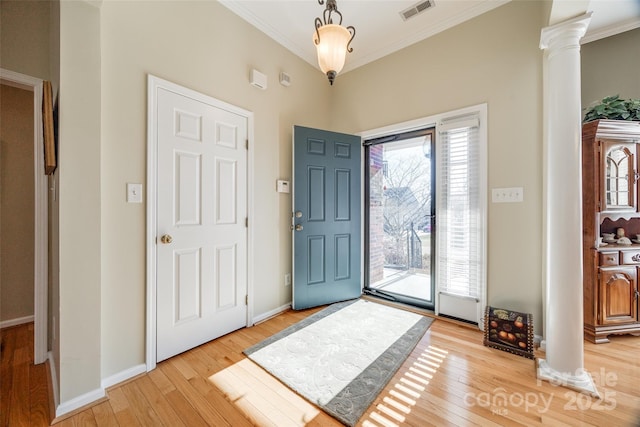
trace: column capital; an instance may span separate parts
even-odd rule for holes
[[[585,34],[589,25],[593,11],[587,13],[551,26],[546,27],[541,30],[540,48],[545,50],[566,47],[572,45],[578,45],[579,41]]]

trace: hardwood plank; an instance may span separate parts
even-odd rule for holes
[[[109,390],[108,394],[109,398],[109,402],[113,412],[119,425],[124,426],[137,426],[142,425],[133,413],[129,406],[129,402],[121,387],[117,387]]]
[[[158,415],[149,401],[146,394],[142,392],[139,386],[139,381],[135,381],[124,384],[121,388],[128,402],[128,405],[131,411],[142,425],[157,426],[166,425]]]
[[[12,385],[10,391],[10,397],[11,401],[8,423],[11,427],[30,426],[29,383],[29,366],[28,359],[21,354],[26,349],[23,347],[16,348],[12,372]]]
[[[50,416],[51,410],[49,406],[50,400],[49,401],[48,380],[47,378],[48,372],[45,362],[39,365],[29,364],[29,377],[30,425],[48,425],[50,421]]]
[[[94,416],[92,409],[87,409],[73,416],[71,419],[74,427],[97,427],[97,423]]]
[[[13,372],[13,360],[16,342],[16,337],[15,328],[5,328],[0,331],[0,419],[3,427],[9,425],[9,420],[12,396]]]
[[[180,372],[175,366],[171,359],[158,365],[169,379],[175,384],[177,390],[181,392],[187,401],[189,401],[198,414],[207,422],[213,425],[220,426],[228,426],[230,425],[218,412],[205,397],[198,393],[196,389],[192,385]]]
[[[163,394],[167,394],[176,389],[174,385],[166,376],[161,369],[156,369],[147,373],[147,374],[152,381],[153,381],[156,386]]]
[[[184,395],[177,390],[174,390],[166,394],[167,401],[188,427],[208,426],[210,425],[191,404],[184,396]]]
[[[91,408],[92,412],[98,427],[118,427],[119,425],[110,403],[107,401],[96,405]]]
[[[209,377],[213,384],[223,391],[229,400],[234,402],[255,425],[293,426],[303,426],[319,414],[319,410],[294,392],[283,386],[280,382],[263,370],[248,358]]]
[[[185,425],[181,418],[176,413],[164,396],[151,380],[148,376],[143,376],[134,383],[139,387],[139,390],[145,397],[150,406],[158,416],[162,420],[164,424],[171,426],[183,426]]]
[[[584,363],[605,398],[601,401],[553,384],[536,380],[535,361],[483,346],[481,331],[437,319],[398,371],[367,410],[357,425],[362,427],[433,426],[637,426],[640,420],[640,337],[614,336],[608,344],[585,343]],[[242,350],[322,309],[317,308],[300,312],[288,311],[250,328],[243,329],[184,353],[159,364],[156,370],[108,390],[109,399],[60,422],[55,427],[86,425],[111,426],[161,425],[214,426],[285,425],[304,425],[308,427],[340,427],[341,423],[321,411],[315,416],[296,408],[295,398],[301,398],[257,366],[250,366]],[[42,380],[41,368],[32,366],[32,331],[27,327],[15,327],[0,331],[2,350],[0,357],[0,405],[2,426],[25,410],[13,404],[19,398],[27,401],[30,425],[42,425],[45,406],[41,396],[48,387],[38,385]],[[26,396],[15,386],[26,381]],[[315,407],[303,399],[301,406]],[[544,353],[536,352],[536,356],[545,357]]]
[[[227,400],[222,392],[214,386],[209,377],[213,373],[220,369],[215,367],[215,363],[210,359],[203,356],[202,352],[189,352],[185,357],[185,361],[197,372],[198,378],[191,381],[192,385],[197,389],[199,393],[203,394],[225,419],[233,426],[250,425],[246,418],[241,416],[235,411],[232,403]]]

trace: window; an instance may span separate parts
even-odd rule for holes
[[[480,137],[480,121],[477,114],[473,114],[441,121],[437,129],[439,133],[439,143],[437,163],[438,177],[436,181],[436,208],[437,224],[436,269],[439,300],[439,313],[459,318],[480,324],[485,303],[486,271],[485,247],[486,235],[486,173],[485,169],[486,149]]]

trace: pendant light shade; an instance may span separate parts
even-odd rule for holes
[[[321,70],[326,74],[333,72],[335,77],[342,69],[344,65],[347,51],[347,46],[351,37],[350,33],[345,27],[338,25],[325,25],[318,29],[320,41],[314,33],[314,40],[317,50],[318,62]]]
[[[331,85],[333,84],[335,78],[344,66],[346,53],[353,50],[349,46],[355,35],[355,28],[351,26],[347,27],[340,25],[342,21],[342,15],[337,9],[336,0],[327,0],[327,5],[323,15],[323,20],[316,18],[315,23],[316,30],[313,36],[313,41],[316,46],[319,66],[323,73],[327,75]],[[339,16],[340,20],[338,24],[334,25],[332,15],[334,13]],[[318,0],[321,5],[324,4],[324,0]]]

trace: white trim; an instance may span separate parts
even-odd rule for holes
[[[628,31],[635,29],[640,27],[640,18],[635,18],[625,22],[616,24],[593,31],[587,31],[587,34],[580,40],[580,44],[582,45],[605,38],[609,37]]]
[[[156,300],[156,236],[157,214],[156,210],[157,196],[156,191],[157,183],[156,179],[157,169],[157,140],[156,129],[157,107],[157,89],[163,88],[176,93],[208,104],[242,116],[247,119],[247,137],[248,141],[247,162],[247,215],[249,219],[249,224],[247,230],[247,292],[248,298],[246,322],[247,327],[252,326],[254,278],[253,265],[254,235],[253,230],[254,206],[252,198],[253,192],[253,174],[254,158],[252,149],[254,142],[254,120],[253,113],[249,111],[152,75],[148,73],[147,96],[147,212],[146,246],[147,250],[146,271],[147,304],[146,317],[146,370],[150,371],[156,368],[156,351],[157,347],[156,336],[157,331],[156,318],[157,313]]]
[[[56,405],[56,417],[59,417],[90,404],[106,396],[106,389],[113,386],[128,380],[136,376],[147,372],[147,368],[145,364],[140,364],[103,379],[102,379],[100,388],[94,390],[84,394],[58,405],[59,398],[56,387],[54,385],[54,401]],[[55,368],[55,363],[53,354],[49,351],[49,358],[52,380],[57,379],[57,374]]]
[[[106,392],[103,388],[99,388],[92,391],[83,394],[77,397],[63,403],[57,406],[56,411],[56,417],[59,417],[83,407],[90,404],[94,403],[98,400],[106,396]]]
[[[31,316],[27,316],[18,318],[10,319],[3,321],[0,322],[0,329],[20,325],[27,323],[33,322],[34,320],[34,315],[29,315]]]
[[[247,216],[248,220],[247,233],[247,293],[248,297],[247,304],[247,328],[256,323],[252,320],[254,311],[254,300],[253,302],[255,277],[254,268],[254,257],[255,239],[253,223],[255,222],[254,209],[254,181],[255,160],[254,157],[254,117],[253,113],[243,109],[241,114],[247,118],[247,137],[248,141],[247,148]]]
[[[146,288],[146,362],[147,372],[156,368],[156,353],[157,346],[156,341],[156,243],[155,233],[157,220],[156,215],[156,196],[154,190],[157,186],[156,178],[157,160],[157,152],[155,142],[157,138],[155,125],[157,112],[156,85],[155,77],[149,75],[147,89],[147,143],[146,220],[147,225],[146,234],[146,275],[147,279]]]
[[[147,369],[145,364],[140,364],[120,372],[103,379],[102,378],[101,384],[101,388],[105,390],[110,387],[128,380],[138,375],[146,373]]]
[[[554,385],[560,385],[577,391],[583,394],[586,394],[598,399],[602,399],[591,376],[585,369],[580,369],[574,374],[567,372],[560,372],[550,367],[548,362],[544,359],[539,358],[537,361],[537,378],[548,381]]]
[[[458,116],[462,116],[479,111],[481,120],[486,120],[486,103],[465,107],[460,109],[424,117],[382,127],[358,133],[364,140],[386,136],[434,126],[439,122],[445,119]],[[480,113],[483,108],[485,112],[484,116]]]
[[[290,309],[291,309],[291,303],[289,303],[272,310],[271,310],[267,312],[253,318],[252,324],[254,325],[261,322],[271,318],[277,315]]]
[[[488,157],[488,109],[486,103],[482,103],[447,112],[441,113],[396,124],[389,125],[359,133],[363,140],[371,139],[421,129],[428,127],[436,127],[436,132],[439,132],[443,120],[474,113],[478,114],[480,121],[480,129],[479,136],[480,144],[484,147],[480,150],[481,180],[482,178],[481,188],[483,191],[480,195],[483,223],[487,225],[487,187],[488,183],[487,179]],[[479,300],[477,313],[478,325],[482,330],[483,326],[483,316],[484,308],[487,303],[487,226],[482,229],[482,239],[484,243],[484,247],[482,255],[485,263],[484,269],[485,273],[484,284],[484,288]],[[434,301],[434,311],[437,316],[439,313],[439,299],[435,296]],[[437,296],[437,276],[436,274],[436,294]]]
[[[59,404],[59,389],[58,385],[56,365],[55,361],[55,357],[52,351],[47,352],[48,359],[52,384],[54,404],[54,406],[56,409]]]
[[[42,121],[42,92],[43,80],[0,68],[0,79],[16,86],[33,92],[34,118],[34,249],[34,364],[44,363],[47,358],[48,284],[48,220],[47,177],[44,173],[43,138]]]

